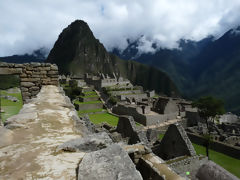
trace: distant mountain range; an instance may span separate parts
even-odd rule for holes
[[[16,55],[3,57],[0,57],[0,61],[11,63],[21,63],[38,62],[43,62],[45,60],[48,53],[48,52],[45,48],[41,48],[37,50],[36,50],[31,54]]]
[[[240,114],[240,39],[240,27],[230,30],[217,40],[210,36],[198,42],[183,40],[179,41],[180,49],[157,49],[154,54],[150,53],[140,54],[138,50],[139,41],[131,42],[125,50],[121,51],[114,49],[113,53],[124,59],[131,59],[157,68],[167,73],[171,77],[185,97],[191,98],[195,98],[206,95],[211,95],[222,99],[225,101],[225,105],[228,111]],[[153,43],[153,49],[155,46]]]

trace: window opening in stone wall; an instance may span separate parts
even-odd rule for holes
[[[10,117],[14,115],[18,114],[18,113],[22,107],[23,104],[21,91],[20,88],[20,79],[18,75],[0,75],[0,122],[3,123]]]

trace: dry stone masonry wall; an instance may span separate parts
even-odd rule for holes
[[[19,75],[20,79],[20,87],[22,94],[23,101],[25,102],[32,98],[36,97],[40,90],[43,85],[54,85],[58,86],[58,69],[57,65],[48,63],[34,63],[16,64],[4,63],[0,62],[0,75]]]

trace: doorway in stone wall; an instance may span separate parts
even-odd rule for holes
[[[23,104],[21,91],[20,88],[20,79],[18,75],[0,75],[0,119],[1,121],[0,122],[4,123],[6,120],[8,118],[18,113],[22,107]]]

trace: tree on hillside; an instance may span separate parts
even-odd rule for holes
[[[202,97],[192,103],[193,107],[197,107],[198,109],[199,114],[201,118],[205,120],[207,127],[208,131],[208,135],[205,135],[206,143],[206,152],[208,159],[209,157],[209,149],[210,137],[209,120],[211,120],[213,121],[216,115],[220,115],[224,113],[225,113],[224,104],[222,100],[214,98],[215,97],[209,96],[205,96],[207,97]]]

